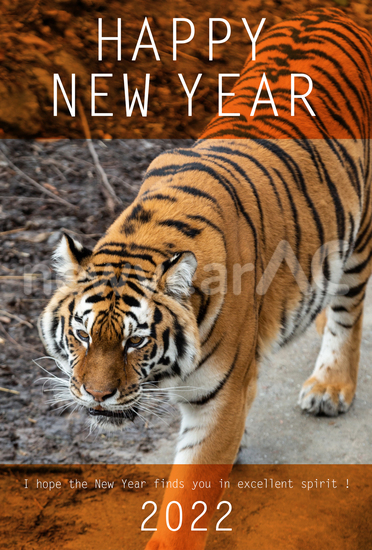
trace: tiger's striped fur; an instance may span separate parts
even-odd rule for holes
[[[224,102],[223,113],[240,113],[240,117],[231,116],[215,117],[204,132],[202,138],[314,139],[370,139],[372,120],[370,102],[372,83],[371,56],[371,35],[336,9],[319,9],[296,16],[292,21],[285,21],[272,27],[258,42],[255,62],[248,59],[233,90],[235,95]],[[295,99],[295,116],[291,116],[291,74],[306,74],[313,80],[313,90],[306,99],[317,116],[311,116],[303,100]],[[264,72],[267,78],[279,116],[275,116],[271,105],[259,103],[253,117],[251,111]],[[306,94],[309,84],[307,79],[298,77],[295,83],[295,94]],[[268,101],[269,97],[264,86],[259,98]]]
[[[289,117],[277,119],[260,106],[254,119],[215,119],[192,149],[177,149],[160,155],[150,166],[136,201],[122,213],[91,252],[66,236],[55,254],[67,285],[56,292],[40,319],[41,336],[47,348],[70,375],[72,397],[91,411],[101,424],[118,426],[150,406],[158,388],[170,388],[171,399],[181,407],[182,419],[176,463],[232,463],[236,457],[249,408],[254,398],[259,360],[268,348],[283,346],[304,330],[326,308],[326,319],[321,350],[312,376],[304,385],[300,395],[300,404],[305,411],[335,415],[348,409],[354,397],[358,367],[364,295],[372,264],[371,129],[371,95],[372,39],[337,10],[317,10],[271,28],[258,51],[256,66],[249,65],[234,90],[237,96],[229,103],[242,109],[251,99],[251,74],[269,67],[273,94],[280,97],[282,81],[291,70],[314,75],[315,93],[310,99],[317,117],[303,113],[288,123]],[[285,41],[285,47],[276,46],[279,39]]]

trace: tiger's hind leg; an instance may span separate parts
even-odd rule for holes
[[[333,296],[329,305],[318,321],[317,326],[318,331],[323,333],[322,345],[312,375],[303,385],[299,398],[299,404],[304,411],[314,414],[322,413],[331,416],[335,416],[339,413],[347,411],[352,403],[356,389],[362,331],[363,306],[366,288],[371,269],[371,248],[369,245],[367,251],[363,250],[363,255],[357,250],[348,261],[341,282],[348,285],[349,289],[346,294]]]

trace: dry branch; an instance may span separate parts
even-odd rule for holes
[[[122,202],[117,196],[113,188],[109,182],[106,174],[101,165],[93,144],[89,127],[84,111],[81,101],[77,98],[77,105],[84,133],[90,153],[92,157],[97,171],[100,175],[103,187],[102,188],[104,194],[106,198],[106,205],[111,214],[113,215],[115,210],[115,203],[122,204]]]
[[[56,201],[75,210],[78,210],[78,207],[59,197],[29,176],[19,168],[10,161],[2,150],[1,154],[4,159],[7,163],[9,167],[13,169],[13,170],[24,178],[35,187],[39,190],[53,198]],[[0,149],[2,146],[0,143]]]
[[[9,312],[5,310],[0,310],[0,315],[4,315],[7,316],[16,320],[20,323],[25,325],[32,329],[33,327],[33,325],[29,322],[16,315]]]
[[[3,195],[0,197],[2,201],[3,200],[10,200],[37,201],[44,201],[50,203],[55,203],[56,199],[52,198],[42,197],[41,196],[37,197],[22,196],[12,195]]]
[[[33,280],[40,278],[41,278],[41,275],[39,274],[33,274],[27,273],[23,275],[1,275],[0,277],[0,281],[5,280],[5,281],[10,280],[10,281],[17,280],[21,281],[25,279],[25,278]]]
[[[3,326],[1,322],[0,323],[0,330],[13,345],[20,349],[34,352],[38,353],[42,353],[42,351],[41,350],[29,345],[25,344],[24,345],[20,344],[10,336]]]
[[[27,229],[26,225],[25,227],[21,227],[16,229],[0,232],[0,237],[12,234],[19,232],[22,232],[27,230]]]

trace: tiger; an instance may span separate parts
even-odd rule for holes
[[[104,429],[119,429],[151,407],[161,406],[165,395],[180,408],[181,422],[174,464],[234,464],[243,437],[247,415],[255,396],[259,366],[267,352],[287,345],[317,319],[323,336],[313,373],[304,383],[299,396],[300,408],[310,414],[335,416],[350,409],[356,390],[365,292],[372,267],[372,199],[371,195],[372,37],[337,9],[321,8],[297,16],[271,27],[257,45],[256,61],[249,58],[223,109],[231,115],[214,117],[192,148],[178,148],[163,153],[150,164],[136,199],[114,222],[92,251],[65,233],[54,254],[56,270],[64,281],[40,316],[40,334],[46,348],[69,377],[70,398],[88,411],[93,424]],[[304,101],[297,100],[295,117],[290,116],[290,82],[292,73],[306,73],[313,79],[314,89],[307,99],[315,115],[311,115]],[[254,117],[250,112],[264,71],[279,113],[276,117],[270,103],[258,104]],[[148,548],[173,548],[171,543],[155,541]],[[305,93],[309,82],[298,79],[298,91]]]

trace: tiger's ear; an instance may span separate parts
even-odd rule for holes
[[[181,300],[189,296],[193,277],[197,267],[197,261],[195,256],[192,252],[186,251],[187,252],[177,253],[161,264],[161,268],[160,277],[157,285],[162,289],[165,294],[168,294],[176,299]]]
[[[82,244],[65,233],[64,232],[62,238],[53,255],[53,265],[58,274],[64,279],[70,280],[74,279],[87,264],[87,261],[93,252],[82,245]]]

